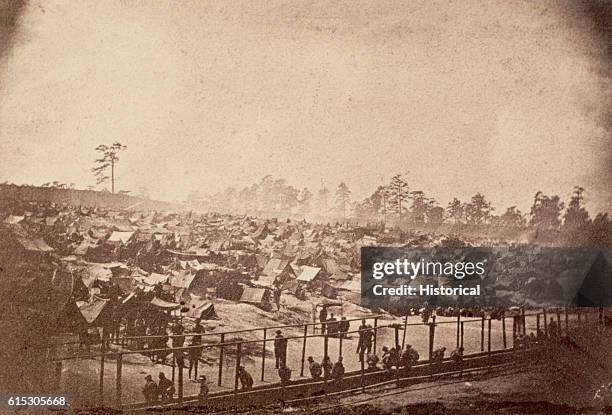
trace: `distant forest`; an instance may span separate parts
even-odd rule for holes
[[[401,174],[396,174],[387,185],[377,187],[370,196],[360,201],[352,200],[351,191],[343,181],[333,190],[323,185],[315,194],[307,188],[299,189],[288,184],[286,180],[267,175],[257,183],[240,189],[229,187],[223,191],[208,195],[196,192],[190,194],[187,201],[191,206],[224,213],[246,214],[285,217],[302,217],[310,220],[345,221],[364,223],[385,223],[391,225],[402,223],[464,224],[563,230],[568,232],[588,234],[600,243],[611,244],[612,223],[607,213],[590,214],[584,205],[585,188],[576,185],[569,200],[563,202],[558,195],[548,195],[541,191],[535,193],[529,212],[523,212],[513,205],[499,211],[489,202],[484,194],[478,192],[465,202],[454,197],[446,206],[441,206],[434,198],[428,197],[424,191],[410,188],[408,182]]]

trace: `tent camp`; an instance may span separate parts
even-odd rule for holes
[[[203,319],[208,320],[217,318],[214,306],[212,303],[200,297],[194,295],[190,295],[190,300],[185,309],[181,310],[185,312],[185,317],[196,319]]]
[[[313,281],[317,276],[321,270],[321,268],[308,266],[303,266],[300,273],[297,278],[297,281],[307,283]]]
[[[265,288],[245,287],[239,302],[242,302],[256,305],[264,309],[264,310],[268,310],[272,308],[271,299],[271,294],[269,289]]]
[[[24,220],[25,217],[24,216],[20,216],[10,215],[8,217],[4,219],[3,223],[11,225],[17,224]]]
[[[271,258],[266,265],[257,280],[257,284],[264,287],[271,287],[277,284],[283,285],[288,279],[295,279],[295,274],[288,260],[277,258]]]
[[[157,297],[154,297],[151,301],[150,303],[152,306],[160,308],[166,310],[172,310],[176,309],[180,307],[180,305],[181,304],[172,302],[166,301]]]
[[[142,277],[135,277],[134,279],[144,284],[152,286],[158,284],[167,282],[170,276],[156,273],[151,273],[150,275]]]
[[[134,233],[133,231],[128,232],[124,231],[113,231],[111,235],[108,239],[107,241],[108,243],[117,244],[125,244],[130,241]]]
[[[31,239],[18,237],[17,239],[19,243],[26,251],[41,252],[49,252],[54,250],[48,244],[41,238],[35,238]]]
[[[289,267],[289,261],[284,259],[276,258],[271,258],[267,263],[264,268],[262,272],[263,275],[274,276],[280,275],[282,273]]]
[[[187,273],[182,272],[175,275],[170,276],[168,281],[171,286],[178,288],[183,288],[188,289],[190,286],[196,275],[195,274]]]
[[[103,313],[109,300],[97,297],[93,297],[91,301],[80,303],[79,310],[82,315],[87,323],[91,325],[98,320]]]

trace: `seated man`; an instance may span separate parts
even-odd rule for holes
[[[464,348],[462,347],[460,347],[452,351],[450,356],[452,361],[455,363],[461,363],[463,360],[463,356]]]
[[[320,364],[314,360],[312,356],[308,357],[309,368],[311,375],[312,379],[320,379],[322,375],[322,368]]]
[[[291,378],[291,369],[289,369],[284,363],[279,367],[278,372],[281,383],[281,385],[285,385],[288,384]]]
[[[419,358],[418,353],[409,343],[402,352],[400,358],[400,366],[405,368],[409,368],[413,365],[418,362]]]
[[[345,369],[343,365],[343,361],[342,357],[339,357],[337,362],[333,365],[331,376],[333,380],[339,380],[343,378],[345,371]]]
[[[331,360],[329,356],[325,356],[323,360],[322,365],[323,370],[325,379],[330,379],[332,370],[333,366]]]
[[[382,351],[382,360],[383,366],[385,369],[389,369],[390,367],[390,354],[389,350],[387,346],[383,346]]]
[[[240,383],[241,383],[241,389],[244,390],[249,390],[252,388],[253,384],[253,379],[251,375],[247,372],[244,366],[240,366],[238,374]]]
[[[165,377],[165,373],[161,372],[159,374],[158,391],[162,402],[166,402],[172,398],[174,394],[175,390],[174,386],[171,380]]]
[[[434,350],[432,356],[432,362],[437,364],[441,364],[443,362],[446,349],[445,347],[441,347],[441,348]]]
[[[207,379],[205,375],[200,375],[199,380],[200,387],[198,397],[200,403],[202,403],[206,401],[208,397],[209,392],[209,388],[207,383]]]
[[[515,348],[520,349],[522,349],[526,347],[527,345],[527,338],[526,336],[522,334],[518,334],[515,338]]]
[[[396,348],[388,349],[386,346],[382,348],[383,354],[382,360],[383,366],[386,370],[391,370],[395,366],[397,367],[399,363],[399,357]]]
[[[157,385],[153,380],[151,375],[147,375],[145,378],[146,383],[142,390],[145,400],[147,404],[152,404],[157,402],[158,396],[158,389]]]
[[[367,357],[366,362],[368,367],[367,368],[368,371],[375,371],[379,369],[377,366],[380,360],[376,354],[371,353],[367,355]]]

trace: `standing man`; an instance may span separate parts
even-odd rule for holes
[[[280,285],[276,285],[275,283],[274,294],[274,300],[278,311],[279,309],[280,311],[281,298],[282,292],[282,288]]]
[[[359,338],[356,352],[359,356],[359,362],[363,361],[366,348],[365,346],[366,342],[366,338],[368,335],[368,327],[365,319],[362,319],[361,324],[358,329],[358,334]]]
[[[322,308],[319,314],[319,320],[321,324],[322,322],[322,334],[325,334],[326,329],[327,313],[327,308],[324,306],[322,306]]]
[[[275,369],[286,366],[287,343],[287,339],[282,335],[282,330],[277,330],[276,335],[274,341],[275,365]]]
[[[184,331],[184,327],[179,323],[174,326],[172,341],[172,348],[181,348],[184,346],[185,338]],[[173,350],[174,355],[176,363],[181,367],[184,367],[184,360],[185,354],[183,350]]]
[[[340,337],[346,338],[347,334],[350,329],[350,323],[345,316],[342,316],[340,321],[339,324]]]
[[[174,327],[173,332],[172,343],[172,347],[175,348],[179,347],[183,347],[185,341],[184,328],[180,323],[177,323]]]
[[[364,340],[364,347],[366,354],[370,354],[372,351],[372,346],[375,333],[371,325],[367,324],[366,326],[367,330],[365,333]]]
[[[190,379],[191,377],[192,371],[195,367],[193,380],[197,379],[197,367],[198,361],[201,356],[202,348],[199,347],[189,348],[189,368],[188,375]],[[201,345],[202,341],[202,335],[204,332],[204,328],[201,324],[201,320],[197,319],[195,327],[194,325],[192,340],[191,338],[191,346],[197,346]]]
[[[338,323],[336,318],[335,318],[333,313],[331,313],[330,317],[327,321],[327,327],[328,335],[332,336],[336,336],[338,332]]]

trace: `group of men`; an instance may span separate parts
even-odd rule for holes
[[[401,345],[396,345],[395,347],[389,348],[385,346],[381,349],[383,353],[382,358],[382,365],[385,370],[390,370],[394,367],[407,369],[413,366],[420,358],[419,353],[409,344],[407,344],[402,351]],[[379,359],[368,355],[368,369],[372,370],[375,369]]]
[[[373,328],[367,323],[365,319],[362,319],[361,324],[358,329],[359,338],[356,352],[359,356],[360,361],[363,361],[365,354],[369,354],[371,353],[374,336],[375,334]]]
[[[342,379],[345,373],[345,369],[343,364],[343,360],[341,356],[338,359],[338,361],[332,364],[332,362],[329,356],[324,357],[321,363],[316,362],[312,356],[309,356],[308,359],[309,369],[312,379],[338,380]]]
[[[389,348],[383,346],[381,360],[372,351],[373,341],[375,334],[373,328],[363,319],[359,328],[359,336],[357,350],[360,360],[367,364],[367,371],[380,370],[377,364],[382,363],[383,370],[402,369],[409,369],[420,360],[419,353],[409,343],[403,348],[399,345]],[[312,379],[323,379],[333,381],[341,380],[345,374],[345,369],[341,355],[334,364],[328,355],[320,363],[308,356],[308,366]],[[173,383],[165,377],[164,373],[159,373],[159,384],[155,383],[150,375],[146,375],[146,383],[143,390],[147,403],[151,404],[159,401],[164,402],[170,400],[175,392]],[[291,378],[291,370],[287,365],[287,353],[288,339],[284,337],[281,330],[276,330],[274,342],[275,365],[282,385],[288,384]],[[254,383],[253,378],[243,365],[238,367],[238,378],[242,390],[250,390]],[[173,327],[172,346],[176,348],[184,347],[185,338],[184,327],[178,324]],[[191,335],[191,346],[197,346],[202,344],[202,336],[205,330],[198,319]],[[192,371],[201,355],[202,347],[189,348],[189,379],[192,375]],[[208,390],[206,378],[203,374],[199,379],[200,387],[200,400],[208,398]],[[442,347],[433,351],[432,360],[434,364],[441,363],[444,359],[446,348]],[[463,361],[463,348],[458,348],[451,353],[451,360],[456,363]],[[179,350],[174,352],[176,360],[182,365],[184,354]],[[196,368],[194,379],[198,376]]]
[[[159,380],[156,384],[151,375],[147,375],[145,378],[145,384],[142,391],[145,398],[146,403],[150,405],[158,403],[162,404],[171,401],[175,393],[175,388],[173,382],[165,376],[164,372],[159,372]],[[199,400],[203,402],[208,398],[209,390],[206,375],[201,375],[198,381],[200,388],[198,396]]]
[[[142,391],[147,404],[154,404],[158,402],[165,403],[172,399],[175,392],[174,384],[171,380],[167,378],[163,372],[159,372],[159,380],[156,384],[151,375],[147,375],[145,378],[145,384]]]
[[[329,319],[327,313],[327,308],[323,307],[319,314],[319,320],[322,325],[322,334],[326,333],[330,336],[334,337],[338,336],[346,338],[348,333],[350,329],[350,322],[343,315],[339,321],[335,317],[333,313],[330,314]]]
[[[194,347],[202,345],[202,337],[205,332],[200,319],[198,319],[191,333],[191,341],[187,350],[187,354],[189,358],[189,364],[188,375],[191,380],[192,374],[194,381],[197,377],[197,365],[202,353],[202,347]],[[179,323],[174,325],[172,332],[172,348],[181,348],[185,346],[185,340],[186,336],[184,327]],[[185,354],[183,350],[174,350],[173,354],[177,365],[184,366],[185,364],[184,360]]]

